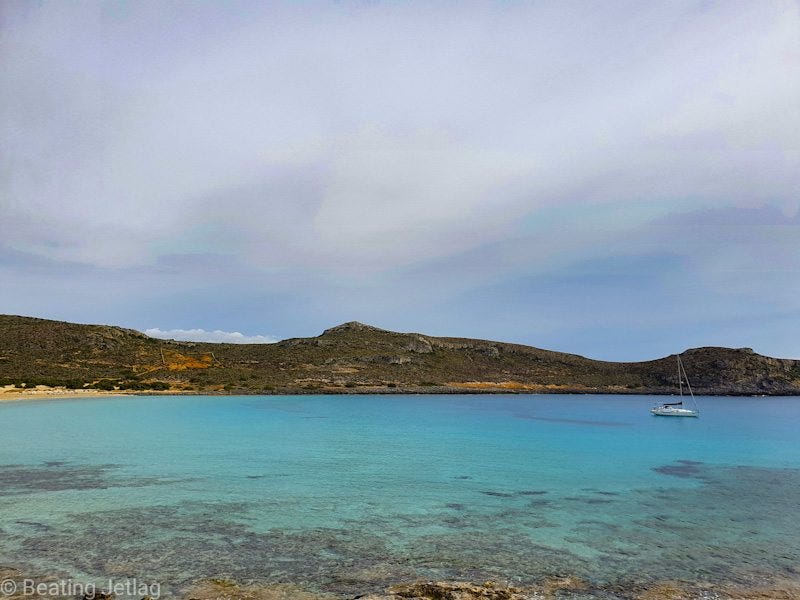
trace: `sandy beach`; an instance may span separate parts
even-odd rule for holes
[[[183,390],[147,391],[139,391],[115,390],[111,391],[92,389],[85,389],[81,390],[58,387],[38,386],[31,388],[18,388],[12,385],[0,386],[0,402],[7,401],[59,399],[102,397],[118,397],[138,395],[173,395],[187,393]]]

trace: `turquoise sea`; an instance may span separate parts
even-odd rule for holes
[[[274,396],[218,397],[168,396],[9,402],[0,404],[0,565],[86,578],[129,577],[161,582],[168,593],[204,577],[295,583],[309,589],[350,596],[421,578],[534,583],[552,575],[573,575],[598,584],[669,580],[744,582],[771,575],[800,578],[800,398],[699,398],[701,419],[652,417],[647,411],[657,398],[640,396],[507,395],[399,396]]]

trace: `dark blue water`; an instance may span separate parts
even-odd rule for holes
[[[135,576],[177,587],[195,578],[220,576],[269,582],[293,582],[312,589],[349,593],[380,589],[390,582],[420,578],[534,582],[555,574],[571,574],[594,582],[666,580],[736,581],[763,572],[792,575],[800,560],[800,398],[700,398],[700,419],[652,417],[648,412],[653,398],[630,396],[532,396],[409,396],[149,397],[11,402],[0,404],[0,564],[63,572],[82,577]]]

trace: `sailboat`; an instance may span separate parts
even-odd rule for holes
[[[677,355],[679,390],[681,400],[677,402],[665,403],[653,407],[650,411],[653,415],[660,416],[695,417],[699,417],[699,410],[690,385],[686,373],[679,355]],[[687,408],[683,406],[684,397],[683,388],[684,378],[688,392],[692,402],[693,408]]]

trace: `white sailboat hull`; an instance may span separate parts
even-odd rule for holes
[[[699,411],[683,408],[679,408],[667,406],[659,406],[651,408],[650,412],[654,415],[659,416],[688,417],[699,417]]]

